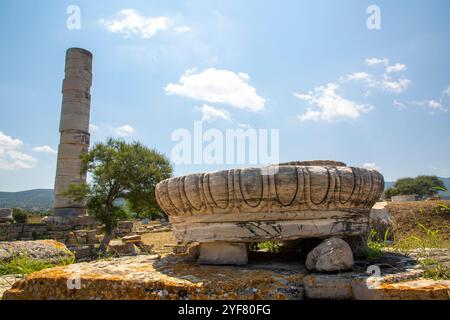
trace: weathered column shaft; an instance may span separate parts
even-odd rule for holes
[[[92,55],[88,50],[77,48],[71,48],[67,50],[65,65],[65,77],[62,88],[62,104],[60,122],[60,142],[58,150],[57,168],[56,173],[54,193],[54,215],[61,217],[72,218],[84,215],[86,214],[85,203],[75,202],[63,195],[63,194],[71,184],[78,184],[86,182],[86,175],[81,173],[81,168],[82,164],[81,155],[88,152],[90,136],[89,131],[90,101],[91,99],[90,90],[92,82]]]

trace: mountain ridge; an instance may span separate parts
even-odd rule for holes
[[[47,210],[52,208],[53,200],[53,189],[33,189],[29,190],[15,192],[0,192],[0,208],[12,208],[17,207],[32,210]],[[450,177],[444,178],[438,177],[443,180],[446,187],[450,191]],[[393,181],[385,181],[385,190],[393,186],[395,182]],[[449,193],[440,192],[441,197],[449,198]]]

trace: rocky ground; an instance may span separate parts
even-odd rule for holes
[[[197,265],[195,261],[186,255],[141,255],[62,266],[33,273],[23,280],[15,283],[12,288],[4,293],[3,299],[306,299],[450,299],[450,281],[424,279],[424,270],[413,254],[407,255],[387,251],[383,256],[373,260],[356,260],[352,272],[330,273],[309,273],[304,266],[304,261],[293,259],[292,255],[268,253],[252,253],[247,266],[215,266]],[[441,249],[434,256],[450,258],[450,250]],[[367,270],[375,272],[375,276],[367,274]]]
[[[422,236],[425,231],[419,224],[432,231],[438,230],[441,248],[394,251],[392,246],[383,247],[384,254],[370,259],[355,259],[352,270],[347,272],[319,272],[305,269],[305,259],[289,254],[262,252],[250,253],[248,266],[198,266],[190,256],[170,254],[177,251],[178,247],[168,224],[151,223],[147,225],[135,224],[133,232],[136,236],[115,239],[116,246],[128,256],[58,267],[35,272],[22,281],[20,275],[0,276],[0,294],[6,299],[449,299],[450,280],[433,281],[426,270],[425,261],[450,269],[450,246],[448,241],[450,233],[449,212],[440,205],[450,205],[450,201],[425,201],[427,202],[387,203],[388,212],[382,211],[381,218],[387,212],[395,234],[394,242],[416,236]],[[53,255],[54,246],[50,240],[42,250],[31,243],[25,246],[31,255]],[[22,245],[17,242],[7,245],[0,255],[5,257],[21,249]],[[129,246],[134,248],[132,255],[128,255]],[[376,274],[371,277],[367,270]]]
[[[0,296],[2,296],[4,292],[10,289],[15,282],[22,279],[24,277],[21,275],[2,275],[4,276],[0,276]]]

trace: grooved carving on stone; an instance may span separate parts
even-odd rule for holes
[[[303,162],[295,161],[275,166],[227,170],[208,173],[193,174],[182,177],[170,178],[159,183],[156,188],[157,201],[170,218],[174,227],[174,233],[178,240],[186,242],[230,241],[239,242],[273,239],[290,239],[306,237],[322,237],[336,235],[357,235],[367,231],[369,210],[379,198],[384,188],[384,177],[377,171],[347,166],[341,162],[331,161],[309,161]],[[266,169],[275,169],[274,173]]]

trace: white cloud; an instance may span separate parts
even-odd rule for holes
[[[301,100],[305,101],[310,105],[305,113],[299,115],[299,120],[304,121],[312,120],[315,121],[327,121],[329,122],[344,119],[358,119],[363,113],[367,113],[374,108],[370,105],[366,104],[358,104],[352,101],[346,99],[336,93],[339,86],[333,83],[330,83],[325,86],[316,87],[315,89],[307,94],[294,93],[294,96]]]
[[[443,107],[443,105],[438,101],[434,100],[430,100],[429,102],[428,100],[428,107],[434,109],[442,109]]]
[[[445,95],[450,97],[450,85],[448,85],[448,87],[443,91],[443,95],[444,93]]]
[[[424,100],[422,101],[410,101],[409,104],[422,107],[427,108],[433,113],[437,112],[438,111],[447,112],[448,110],[442,103],[441,101],[433,100]]]
[[[124,126],[119,127],[114,130],[115,134],[119,136],[124,137],[132,135],[135,131],[135,130],[132,126],[128,125],[124,125]]]
[[[385,58],[384,59],[372,58],[366,58],[366,64],[370,66],[374,65],[383,64],[386,66],[388,65],[389,61],[389,59]]]
[[[368,162],[370,163],[365,163],[361,166],[364,168],[370,170],[375,170],[380,171],[378,170],[382,169],[373,162]]]
[[[345,76],[340,78],[340,81],[344,81],[361,80],[366,80],[372,78],[372,75],[369,74],[365,72],[354,72],[356,73],[349,74]]]
[[[250,111],[258,111],[264,109],[265,100],[256,93],[256,89],[248,84],[249,78],[248,74],[242,73],[236,73],[226,70],[219,70],[214,68],[210,68],[198,73],[185,73],[180,79],[178,84],[169,83],[164,89],[167,94],[173,94],[187,97],[211,103],[224,103],[239,108],[246,109]]]
[[[407,69],[405,64],[397,63],[395,65],[389,66],[386,67],[386,72],[388,73],[399,72],[403,71]]]
[[[104,25],[109,32],[123,34],[125,38],[139,37],[145,39],[151,38],[161,30],[167,29],[168,27],[169,18],[164,16],[156,17],[147,17],[142,15],[137,11],[133,9],[125,9],[117,12],[118,18],[110,20],[101,19],[100,23]]]
[[[0,169],[10,170],[21,169],[29,169],[35,167],[38,161],[38,160],[31,156],[22,152],[21,149],[24,143],[19,139],[14,139],[0,131]]]
[[[400,110],[405,109],[407,106],[403,103],[400,102],[396,100],[393,101],[393,106],[399,109]]]
[[[224,109],[220,109],[212,107],[206,104],[205,104],[201,107],[197,109],[202,112],[202,121],[212,122],[218,119],[221,119],[229,121],[231,120],[231,116],[229,112],[228,111]]]
[[[47,145],[43,145],[45,146],[39,146],[32,149],[35,152],[40,153],[57,154],[57,151],[53,149],[49,146]]]
[[[395,80],[390,77],[386,75],[383,76],[382,84],[383,90],[384,88],[387,92],[388,91],[396,93],[400,93],[404,91],[409,87],[412,82],[412,81],[404,77]]]
[[[91,132],[95,132],[99,130],[99,126],[93,124],[89,124],[89,131]]]
[[[186,26],[178,26],[180,27],[176,27],[175,30],[175,31],[179,33],[188,32],[192,31],[192,29],[190,27]]]

